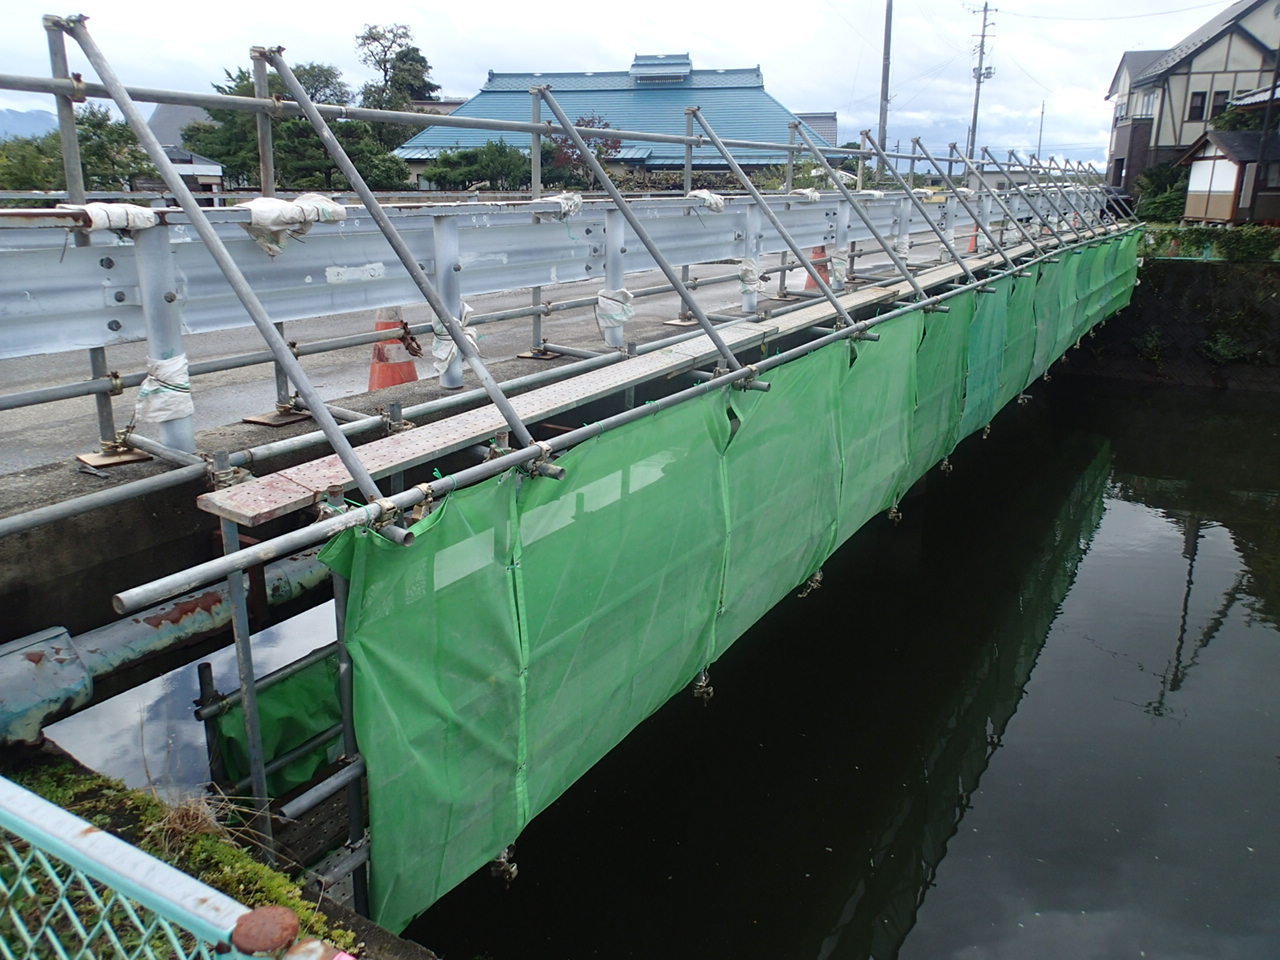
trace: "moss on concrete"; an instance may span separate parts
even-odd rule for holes
[[[90,771],[65,755],[42,749],[14,753],[0,762],[0,772],[31,791],[135,845],[249,907],[281,905],[294,910],[302,924],[302,935],[322,938],[350,952],[357,950],[356,933],[331,920],[315,903],[305,898],[297,881],[253,858],[243,839],[243,833],[218,821],[217,810],[195,800],[190,809],[168,806],[151,793],[126,787],[122,782]]]

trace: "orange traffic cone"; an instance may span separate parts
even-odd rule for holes
[[[815,264],[816,271],[826,284],[830,285],[830,277],[827,262]],[[826,253],[825,246],[820,246],[812,249],[810,253],[810,259],[812,260],[826,257]],[[806,274],[806,281],[804,289],[808,290],[813,289],[817,289],[817,284],[812,275]]]
[[[975,253],[977,249],[978,229],[976,225],[971,235],[967,253]]]
[[[400,333],[396,338],[376,342],[373,346],[368,389],[371,391],[419,380],[414,358],[423,355],[416,339],[410,332],[402,317],[401,308],[397,307],[378,309],[375,330],[395,330]]]

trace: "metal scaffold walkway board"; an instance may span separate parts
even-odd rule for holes
[[[628,387],[681,373],[715,360],[719,353],[705,335],[512,398],[512,405],[524,423],[534,423]],[[197,501],[201,509],[242,525],[255,526],[319,502],[333,485],[351,486],[352,477],[335,454],[237,485],[201,495]],[[361,461],[375,478],[417,466],[489,439],[508,428],[501,414],[491,404],[372,442],[356,449]],[[732,349],[743,350],[805,329],[835,316],[830,304],[823,302],[776,319],[719,328],[722,337]],[[912,287],[906,281],[893,286],[860,290],[840,298],[846,311],[898,300],[912,294]],[[922,273],[916,280],[926,287],[954,281],[964,275],[953,263]],[[968,260],[971,269],[980,269],[1000,262],[999,255]],[[1029,252],[1030,247],[1008,250],[1010,256]]]

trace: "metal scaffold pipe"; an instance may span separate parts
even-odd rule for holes
[[[731,170],[753,198],[760,210],[770,222],[836,312],[843,324],[850,325],[854,322],[834,292],[778,217],[767,204],[763,197],[742,168],[737,162],[698,108],[693,107],[690,112],[725,160]]]
[[[84,17],[70,17],[59,23],[78,42],[168,187],[174,194],[198,234],[279,363],[285,370],[313,411],[313,416],[365,497],[372,500],[380,499],[381,494],[371,475],[359,460],[334,419],[323,407],[323,400],[312,386],[300,364],[274,326],[264,307],[170,160],[133,101],[87,30]]]
[[[327,151],[359,196],[414,283],[447,331],[454,344],[480,381],[486,393],[502,415],[512,432],[523,446],[533,441],[526,427],[481,360],[476,349],[398,232],[350,159],[281,55],[281,47],[265,50],[265,55],[309,120]]]
[[[543,99],[571,138],[580,154],[620,211],[635,235],[646,248],[667,279],[718,351],[730,369],[738,369],[741,364],[716,331],[700,305],[634,213],[593,152],[586,144],[581,134],[572,126],[548,87],[544,86],[538,88]]]

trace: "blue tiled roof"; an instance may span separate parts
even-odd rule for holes
[[[547,85],[570,119],[596,114],[603,117],[613,128],[680,135],[685,133],[685,107],[697,106],[721,138],[785,143],[794,115],[766,92],[759,68],[688,71],[681,80],[657,80],[638,78],[631,72],[561,73],[491,73],[482,90],[452,115],[528,122],[530,118],[530,86]],[[498,136],[492,131],[436,126],[421,131],[394,152],[405,160],[430,159],[440,151],[476,147]],[[636,142],[623,144],[626,153],[618,159],[644,160],[648,167],[677,167],[683,165],[684,149],[680,144]],[[734,151],[737,158],[751,164],[785,162],[782,151]],[[694,149],[694,164],[720,166],[724,162],[713,146]],[[528,139],[523,133],[506,134],[505,141],[527,151]],[[633,69],[647,70],[659,57],[637,57]],[[670,55],[662,58],[678,71],[688,55]],[[805,126],[818,145],[832,145]],[[543,106],[542,117],[547,120],[549,111]]]

